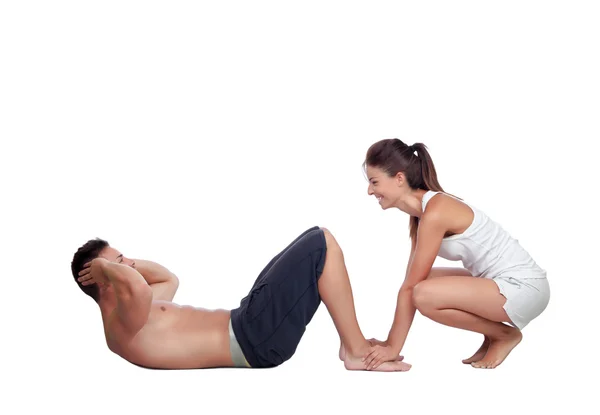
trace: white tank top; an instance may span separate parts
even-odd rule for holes
[[[511,235],[498,224],[492,220],[483,212],[467,203],[474,213],[474,219],[470,226],[462,233],[443,238],[438,256],[451,261],[462,261],[464,267],[474,276],[489,278],[500,276],[519,278],[546,278],[546,271],[542,269]],[[423,195],[422,206],[424,212],[429,200],[439,192],[429,191]]]

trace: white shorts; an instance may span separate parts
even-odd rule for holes
[[[517,328],[521,330],[530,322],[541,314],[548,305],[550,297],[550,290],[547,278],[538,278],[515,277],[500,276],[491,278],[499,286],[500,293],[507,299],[503,307],[509,317]]]

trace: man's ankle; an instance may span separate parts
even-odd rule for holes
[[[346,345],[346,353],[351,356],[354,357],[363,357],[368,350],[370,346],[369,342],[365,339],[363,339],[363,341],[350,345]]]

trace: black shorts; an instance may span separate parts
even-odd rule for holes
[[[321,303],[317,282],[325,265],[327,247],[323,230],[316,226],[305,231],[285,249],[272,259],[257,278],[249,294],[242,299],[239,307],[231,311],[231,320],[233,331],[245,357],[251,367],[262,368],[278,366],[290,358],[294,354],[307,326]]]

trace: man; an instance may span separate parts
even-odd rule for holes
[[[382,342],[365,340],[357,322],[351,288],[341,249],[332,234],[324,228],[314,227],[305,231],[271,261],[258,276],[249,294],[242,299],[239,307],[232,310],[217,309],[213,310],[174,304],[172,300],[178,287],[178,278],[162,266],[151,261],[129,259],[101,239],[90,240],[76,252],[71,265],[73,276],[82,290],[96,301],[101,311],[107,344],[110,350],[132,363],[144,367],[163,369],[179,369],[225,367],[265,368],[278,366],[293,356],[308,324],[322,301],[330,312],[341,340],[340,357],[348,370],[365,370],[363,359],[372,344]],[[397,360],[379,365],[377,371],[405,371],[411,369],[399,356]]]

